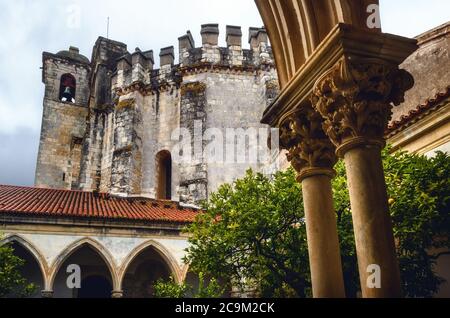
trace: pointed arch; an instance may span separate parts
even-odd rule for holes
[[[118,285],[118,281],[117,276],[116,265],[114,260],[111,254],[102,244],[95,240],[89,237],[85,237],[76,241],[72,243],[63,250],[58,256],[53,263],[51,267],[49,278],[49,283],[48,290],[53,290],[53,286],[57,275],[62,265],[73,254],[84,246],[88,246],[100,256],[106,265],[108,269],[111,276],[113,289],[114,291]]]
[[[128,254],[120,268],[118,272],[120,290],[122,290],[122,286],[123,280],[127,271],[129,267],[133,262],[136,258],[149,248],[153,248],[163,260],[168,267],[173,277],[177,283],[182,283],[182,272],[177,263],[177,262],[170,252],[161,244],[153,240],[150,240],[143,243],[136,247]]]
[[[5,244],[12,243],[16,243],[20,245],[33,256],[34,259],[37,263],[39,267],[44,285],[42,288],[46,287],[48,283],[48,278],[49,270],[47,262],[43,255],[36,246],[23,237],[17,234],[11,234],[0,240],[0,246]]]
[[[358,28],[374,32],[381,32],[381,29],[370,29],[367,24],[367,19],[371,13],[367,12],[369,5],[378,4],[379,0],[292,0],[288,1],[278,0],[255,0],[257,6],[266,28],[271,42],[278,73],[281,88],[285,87],[318,46],[324,40],[337,24],[342,23],[350,24]]]

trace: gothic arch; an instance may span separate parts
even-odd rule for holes
[[[182,274],[177,262],[170,252],[161,244],[153,240],[151,240],[143,243],[136,247],[128,254],[118,272],[119,288],[118,290],[122,290],[122,286],[123,280],[128,268],[137,257],[143,252],[149,248],[153,248],[164,261],[168,267],[176,282],[182,282]]]
[[[46,259],[37,247],[21,236],[16,234],[12,234],[14,235],[9,235],[0,241],[0,246],[5,244],[12,243],[17,243],[23,247],[33,256],[39,267],[44,285],[47,286],[48,282],[49,275],[49,270]],[[44,286],[41,287],[44,288]]]
[[[255,0],[257,6],[266,28],[271,42],[281,87],[284,88],[313,52],[337,24],[342,23],[351,24],[356,27],[380,33],[381,29],[368,29],[366,20],[368,16],[367,9],[370,4],[378,4],[378,0],[291,0],[287,1],[281,0]]]
[[[74,253],[81,248],[86,245],[93,249],[103,260],[107,266],[111,275],[112,283],[113,290],[115,290],[118,285],[116,266],[112,256],[108,250],[101,244],[97,241],[87,237],[76,241],[71,244],[64,249],[58,256],[53,263],[51,267],[48,283],[47,290],[53,290],[53,285],[56,277],[63,263]]]

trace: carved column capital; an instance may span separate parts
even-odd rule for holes
[[[340,156],[349,149],[360,144],[384,146],[384,133],[392,116],[392,106],[401,104],[404,100],[404,95],[406,91],[413,87],[414,83],[413,77],[406,71],[401,69],[394,65],[380,62],[379,60],[364,60],[352,61],[344,57],[317,81],[314,87],[311,99],[313,105],[325,120],[323,128],[337,148]]]
[[[315,175],[328,175],[334,178],[334,173],[333,166],[337,163],[337,158],[335,154],[335,147],[322,129],[323,119],[320,114],[309,105],[286,114],[281,120],[280,131],[280,143],[282,148],[288,150],[287,159],[298,173],[298,182],[307,177]]]

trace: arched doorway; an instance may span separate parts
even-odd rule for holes
[[[109,268],[107,264],[96,248],[87,243],[85,243],[68,255],[59,268],[54,280],[53,287],[55,298],[109,298],[113,289],[113,279]],[[67,272],[68,267],[73,264],[79,266],[80,270],[81,288],[69,288],[67,282],[68,278],[74,272]]]
[[[15,240],[8,244],[11,246],[14,251],[13,254],[18,257],[24,261],[24,265],[19,269],[21,276],[26,279],[27,284],[34,284],[35,288],[34,292],[28,297],[33,298],[39,298],[41,290],[44,289],[44,277],[41,268],[38,261],[32,253],[25,246]],[[10,297],[15,297],[20,296],[13,293]]]
[[[156,198],[163,200],[171,200],[172,196],[172,190],[171,192],[172,184],[172,160],[171,155],[169,151],[164,150],[160,152],[156,155]]]
[[[149,246],[137,254],[127,267],[124,274],[122,282],[123,295],[127,298],[149,298],[154,297],[154,285],[159,279],[168,280],[172,274],[173,274],[169,265],[157,250],[153,246]]]

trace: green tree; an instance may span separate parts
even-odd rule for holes
[[[186,298],[190,296],[192,298],[217,298],[223,295],[225,291],[224,287],[220,285],[218,281],[214,278],[210,279],[206,284],[204,276],[201,272],[199,275],[198,288],[194,288],[194,286],[184,283],[179,284],[174,281],[173,276],[167,281],[163,279],[158,280],[154,285],[155,291],[155,297],[160,298]]]
[[[194,272],[203,272],[213,277],[223,278],[231,288],[231,283],[242,290],[254,287],[263,296],[277,296],[281,297],[294,296],[306,297],[310,288],[308,254],[306,242],[306,231],[303,225],[304,212],[300,194],[301,190],[291,170],[278,173],[273,181],[261,175],[248,171],[244,178],[236,181],[233,185],[227,184],[221,186],[217,192],[212,194],[209,201],[204,204],[205,210],[189,228],[190,236],[187,260]]]
[[[180,284],[174,281],[173,277],[169,277],[171,278],[167,281],[163,279],[158,279],[154,285],[154,296],[157,298],[184,298],[188,290],[188,286],[184,283]]]
[[[30,296],[35,291],[36,287],[34,284],[28,283],[26,279],[22,277],[20,269],[25,263],[25,261],[18,257],[14,255],[14,249],[10,245],[6,244],[0,246],[0,298],[10,297],[19,298]]]
[[[203,272],[210,276],[219,278],[242,288],[252,286],[260,296],[273,297],[305,297],[311,295],[309,267],[303,206],[301,195],[301,187],[295,180],[295,173],[290,169],[277,173],[272,180],[248,170],[245,177],[233,183],[223,185],[204,205],[205,210],[187,230],[191,235],[186,260],[194,271]],[[450,187],[449,170],[450,161],[448,155],[439,152],[435,158],[400,153],[389,155],[386,149],[383,154],[383,159],[400,265],[403,291],[406,297],[429,297],[437,291],[442,280],[433,272],[433,267],[440,254],[434,251],[448,250],[450,246],[448,238],[450,229],[449,202]],[[355,297],[359,289],[359,280],[349,198],[344,166],[341,161],[336,167],[337,176],[333,181],[333,188],[347,297]]]

